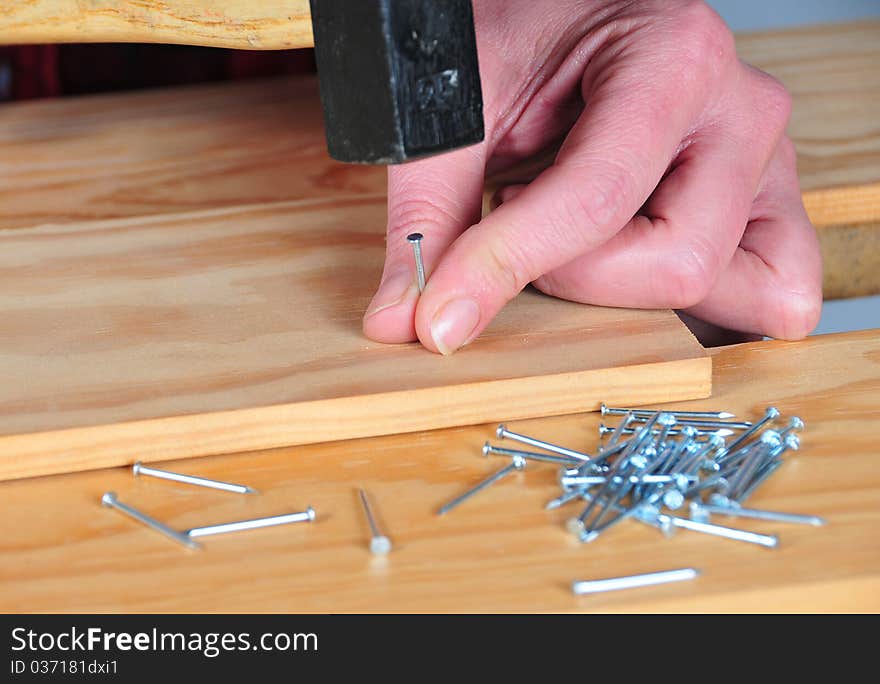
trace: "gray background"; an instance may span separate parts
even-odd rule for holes
[[[746,31],[768,29],[815,23],[850,21],[873,16],[880,16],[880,0],[708,0],[709,4],[716,9],[719,13],[735,31]]]
[[[868,17],[880,17],[880,0],[709,0],[709,4],[713,6],[735,31],[753,31],[824,22],[851,21]],[[828,302],[824,304],[822,318],[814,334],[873,328],[880,328],[880,296],[853,299]]]

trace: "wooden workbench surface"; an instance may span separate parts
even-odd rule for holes
[[[681,530],[671,541],[636,523],[625,523],[590,545],[578,545],[561,526],[572,509],[545,512],[542,505],[557,492],[554,466],[535,465],[441,518],[434,513],[439,505],[502,464],[480,456],[480,445],[493,434],[491,425],[191,460],[169,464],[183,471],[249,484],[264,494],[247,497],[134,478],[126,468],[1,483],[5,525],[0,542],[0,611],[706,611],[880,611],[880,470],[877,466],[877,428],[880,423],[880,330],[814,338],[800,343],[762,342],[715,350],[714,398],[678,406],[728,408],[745,417],[758,415],[768,403],[807,422],[801,448],[751,500],[756,507],[822,515],[829,521],[823,528],[739,521],[738,526],[780,534],[781,547],[773,551]],[[316,507],[316,523],[206,539],[203,551],[190,552],[100,506],[99,497],[107,489],[178,528]],[[684,567],[697,566],[704,574],[694,582],[591,597],[573,598],[568,587],[572,580]],[[515,424],[522,431],[576,447],[593,448],[598,414],[531,420]],[[368,553],[366,527],[355,493],[360,485],[367,489],[396,548],[385,560]]]

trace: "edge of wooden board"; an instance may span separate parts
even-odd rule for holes
[[[712,384],[712,358],[708,354],[695,358],[582,371],[546,376],[519,378],[476,383],[190,415],[0,437],[0,481],[129,465],[137,461],[151,462],[284,447],[324,442],[599,410],[599,402],[639,405],[710,397]]]
[[[868,184],[805,190],[801,195],[810,220],[816,228],[833,227],[837,225],[869,223],[880,221],[880,182]]]

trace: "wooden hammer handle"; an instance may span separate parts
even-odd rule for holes
[[[313,46],[309,0],[5,0],[0,6],[0,44],[105,42],[168,43],[246,49],[286,49]]]

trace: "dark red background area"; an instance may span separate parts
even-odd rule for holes
[[[314,72],[313,50],[301,50],[258,52],[170,45],[112,44],[77,45],[40,45],[0,47],[0,100],[26,99],[157,87],[211,81],[222,81],[293,73]]]

